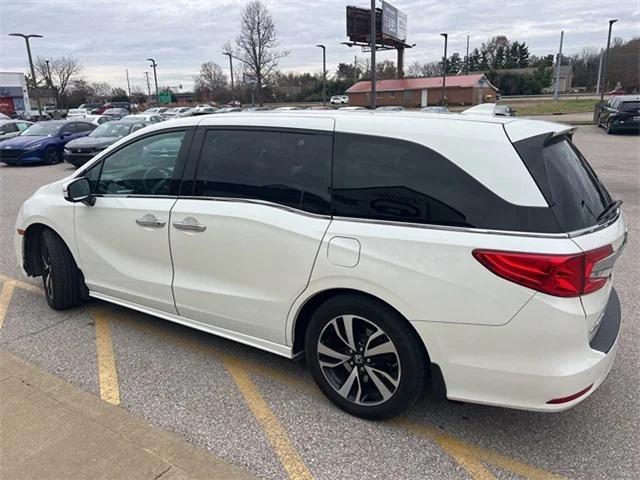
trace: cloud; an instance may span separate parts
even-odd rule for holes
[[[158,62],[159,85],[181,85],[190,88],[202,62],[212,60],[228,70],[228,59],[222,55],[222,44],[235,38],[244,1],[226,0],[140,0],[136,2],[129,0],[22,0],[18,2],[4,2],[0,19],[0,71],[26,71],[27,63],[24,41],[6,35],[15,30],[43,34],[45,38],[32,40],[33,56],[49,57],[71,55],[78,57],[84,66],[84,76],[91,81],[106,81],[115,86],[126,87],[125,69],[129,70],[131,83],[146,88],[143,71],[151,71],[145,58],[152,57]],[[565,0],[560,9],[556,0],[496,2],[492,0],[454,1],[395,0],[394,4],[408,15],[409,42],[417,47],[407,50],[405,63],[433,61],[442,56],[441,32],[449,32],[449,51],[463,54],[468,33],[472,50],[492,35],[501,34],[527,43],[532,54],[556,53],[561,29],[565,31],[564,52],[571,54],[588,47],[605,46],[608,18],[620,18],[614,29],[614,35],[629,39],[640,31],[640,17],[636,1],[625,0],[598,5],[591,0]],[[346,38],[346,4],[353,4],[365,7],[370,4],[367,0],[337,1],[266,0],[278,29],[281,47],[291,54],[280,62],[280,69],[320,72],[322,53],[315,45],[320,42],[326,45],[328,70],[333,71],[339,62],[352,62],[355,55],[365,57],[361,50],[340,45]],[[395,58],[395,52],[380,52],[378,58]]]

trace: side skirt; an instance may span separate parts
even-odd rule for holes
[[[231,340],[275,354],[289,359],[293,359],[293,354],[292,347],[285,345],[278,344],[240,333],[233,332],[229,330],[217,327],[204,323],[144,306],[114,297],[96,292],[90,290],[89,295],[94,298],[125,307],[138,311],[211,334]]]

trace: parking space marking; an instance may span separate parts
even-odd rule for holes
[[[13,295],[14,290],[16,285],[14,281],[10,280],[3,280],[2,290],[0,292],[0,328],[2,328],[9,304]]]
[[[277,418],[262,396],[257,387],[250,377],[241,360],[224,354],[221,358],[223,363],[253,414],[261,425],[275,452],[290,478],[303,480],[314,479],[300,455],[291,443],[287,434]]]
[[[114,405],[120,405],[120,397],[116,365],[113,350],[111,330],[108,315],[102,308],[90,308],[90,312],[94,320],[95,326],[96,340],[97,358],[100,395],[102,399]]]
[[[177,335],[156,325],[140,323],[122,307],[108,305],[107,309],[118,309],[109,313],[104,307],[90,307],[89,310],[95,322],[100,390],[101,398],[116,405],[120,404],[120,397],[109,320],[121,321],[141,332],[151,334],[191,350],[214,356],[220,359],[236,384],[252,412],[258,420],[290,478],[295,479],[313,479],[302,458],[292,445],[284,429],[250,377],[248,371],[273,380],[306,394],[323,398],[313,385],[288,373],[261,363],[225,354],[198,340]],[[468,443],[453,435],[430,426],[404,418],[389,421],[389,424],[413,434],[433,441],[449,455],[475,480],[494,480],[495,476],[484,466],[491,465],[532,480],[560,480],[564,477],[516,460],[506,455]],[[0,274],[0,279],[4,282],[0,297],[0,327],[8,306],[14,287],[42,294],[42,290],[32,285]]]

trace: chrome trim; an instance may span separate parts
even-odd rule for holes
[[[332,219],[332,215],[318,214],[309,212],[292,207],[272,202],[262,200],[242,198],[224,197],[196,196],[179,196],[178,200],[186,199],[191,200],[205,200],[210,201],[231,202],[253,204],[272,207],[298,214],[314,218],[323,219]]]
[[[623,252],[626,246],[628,236],[626,232],[625,232],[623,240],[619,248],[607,257],[595,263],[592,269],[590,276],[591,279],[605,278],[610,276],[613,270],[614,265],[617,260]]]
[[[569,238],[574,238],[583,235],[595,232],[606,228],[616,222],[619,218],[622,210],[618,207],[616,214],[611,218],[602,224],[598,224],[593,226],[571,232],[569,232]]]

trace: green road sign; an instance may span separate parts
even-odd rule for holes
[[[166,91],[164,92],[160,92],[159,95],[159,103],[164,104],[170,104],[172,95],[171,92]]]

